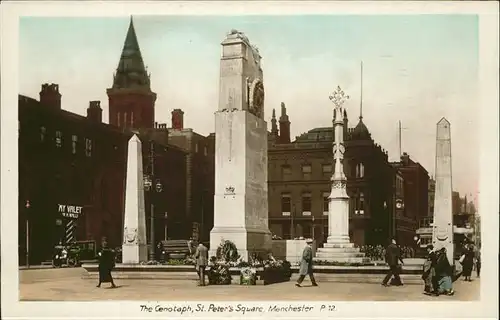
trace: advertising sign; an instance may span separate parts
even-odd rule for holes
[[[82,210],[83,206],[67,205],[62,204],[58,204],[58,213],[60,213],[62,217],[74,219],[78,219],[80,214],[82,214]]]

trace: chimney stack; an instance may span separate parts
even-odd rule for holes
[[[172,127],[173,129],[178,130],[182,130],[184,127],[183,118],[184,112],[180,109],[174,109],[171,113]]]
[[[89,102],[89,106],[87,109],[87,118],[93,122],[102,123],[102,109],[100,106],[100,101],[91,101]]]
[[[44,83],[46,84],[42,84],[41,90],[39,94],[40,98],[40,103],[48,107],[57,109],[61,110],[61,95],[59,92],[59,88],[58,84],[52,84]]]
[[[280,143],[284,144],[289,143],[291,142],[290,137],[290,123],[288,115],[286,113],[286,107],[283,101],[281,104],[281,115],[279,121],[279,139]]]

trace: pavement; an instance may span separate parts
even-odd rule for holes
[[[48,269],[20,270],[20,299],[24,301],[98,301],[115,300],[206,301],[209,296],[210,300],[219,301],[255,300],[259,301],[277,300],[301,301],[306,296],[308,300],[317,301],[431,301],[470,301],[479,300],[480,284],[479,278],[474,278],[472,283],[459,280],[454,284],[455,296],[430,297],[422,294],[423,286],[411,285],[399,287],[384,287],[379,284],[319,282],[319,287],[310,287],[310,282],[306,279],[302,288],[295,287],[293,281],[263,286],[241,286],[237,285],[197,287],[195,281],[189,280],[116,280],[117,288],[113,289],[109,288],[109,284],[103,284],[100,288],[96,288],[96,280],[81,279],[86,270],[80,268],[66,268],[62,269]]]

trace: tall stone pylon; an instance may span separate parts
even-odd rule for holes
[[[264,254],[271,250],[271,234],[268,228],[268,200],[267,171],[268,167],[267,150],[267,124],[264,118],[264,91],[263,74],[260,63],[261,57],[257,48],[251,45],[247,37],[241,32],[232,30],[222,43],[222,55],[220,63],[220,89],[218,110],[215,114],[215,184],[214,207],[214,225],[210,235],[210,256],[214,255],[222,240],[230,240],[235,244],[242,259],[247,261],[253,253]]]
[[[125,209],[124,222],[124,237],[122,246],[123,264],[137,264],[147,260],[146,223],[144,193],[143,168],[142,153],[142,145],[140,139],[134,134],[129,141],[128,146],[127,174],[126,179]]]
[[[446,118],[442,118],[437,124],[436,139],[435,183],[434,217],[433,218],[433,232],[432,239],[434,247],[438,250],[445,247],[447,251],[447,256],[450,264],[454,264],[453,224],[452,201],[452,166],[451,143],[451,129],[450,123]]]

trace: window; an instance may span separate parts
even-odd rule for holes
[[[330,175],[332,172],[332,165],[330,164],[323,164],[322,167],[322,171],[324,175]]]
[[[302,196],[302,211],[303,215],[310,215],[311,213],[311,193],[303,193]]]
[[[118,111],[117,116],[117,126],[120,127],[121,125],[121,115]]]
[[[85,153],[87,157],[91,157],[92,155],[92,140],[87,138],[85,140]]]
[[[363,178],[364,176],[364,165],[362,163],[358,163],[356,166],[356,178]]]
[[[60,148],[62,145],[62,132],[60,131],[56,131],[56,138],[55,136],[56,147]]]
[[[311,165],[302,165],[302,170],[303,178],[306,179],[311,179],[312,167]]]
[[[355,199],[355,214],[359,214],[360,215],[364,214],[364,196],[363,192],[360,192],[358,196]]]
[[[76,135],[72,135],[72,153],[75,154],[76,154],[77,147],[77,143],[78,137]]]
[[[289,216],[291,212],[291,195],[288,193],[283,193],[281,197],[281,209],[282,215],[287,216]]]
[[[43,143],[45,141],[46,133],[46,128],[42,126],[40,129],[40,138]]]
[[[124,114],[123,126],[126,127],[127,127],[127,123],[128,125],[127,121],[128,115],[126,111]]]
[[[323,210],[324,214],[328,214],[329,208],[329,197],[330,193],[328,192],[323,192]]]
[[[134,125],[134,114],[135,113],[131,112],[131,117],[130,121],[131,123],[131,127],[135,126]]]
[[[288,165],[283,165],[281,169],[282,169],[282,174],[283,180],[287,180],[291,179],[292,173],[291,167]]]
[[[204,155],[207,156],[208,154],[208,150],[206,146],[204,148]]]
[[[195,146],[195,153],[198,153],[199,149],[198,143],[196,143]]]

